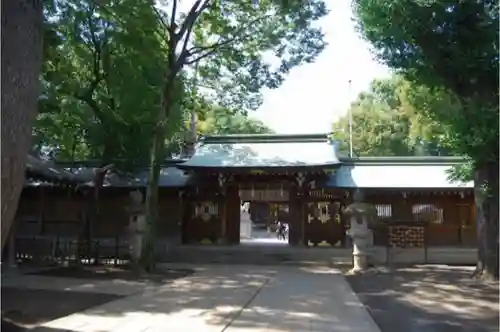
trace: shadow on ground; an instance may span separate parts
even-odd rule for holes
[[[416,267],[398,268],[392,271],[381,272],[355,276],[347,276],[348,281],[383,332],[400,332],[403,326],[406,331],[419,332],[458,332],[462,331],[473,332],[499,331],[499,292],[498,283],[478,281],[471,279],[472,268],[463,267],[443,266],[414,266]]]
[[[71,266],[69,267],[59,267],[36,272],[30,274],[34,275],[81,279],[106,280],[118,280],[140,282],[151,282],[159,284],[162,284],[172,280],[188,276],[194,273],[195,271],[191,269],[163,269],[155,274],[142,274],[138,276],[130,267],[102,266]]]
[[[137,328],[144,328],[145,322],[161,329],[175,322],[177,331],[205,331],[212,328],[216,331],[230,332],[234,328],[269,329],[275,331],[328,331],[334,323],[338,331],[357,331],[364,330],[348,325],[356,318],[348,317],[351,311],[339,312],[335,307],[336,300],[339,306],[355,306],[360,310],[359,303],[338,298],[338,294],[346,293],[338,288],[345,284],[335,281],[343,278],[340,274],[331,272],[327,274],[305,269],[297,269],[282,275],[279,269],[268,267],[244,267],[235,271],[234,267],[212,266],[209,272],[196,274],[145,290],[142,294],[135,294],[133,303],[127,299],[114,301],[85,311],[84,315],[89,324],[73,329],[77,331],[89,331],[97,328],[119,330],[122,324],[127,324],[127,330],[134,330],[131,321],[136,321],[140,324]],[[54,327],[63,327],[65,322],[60,325],[50,324]],[[188,325],[181,326],[183,322]]]
[[[140,291],[148,284],[153,285],[161,285],[175,279],[181,278],[194,273],[194,270],[184,269],[163,269],[161,273],[144,275],[137,277],[129,268],[109,266],[79,266],[77,267],[54,267],[27,273],[25,277],[32,278],[38,276],[44,277],[43,283],[35,283],[29,287],[20,283],[15,287],[3,286],[1,290],[2,314],[2,331],[26,331],[34,327],[52,320],[89,309]],[[94,290],[94,286],[106,280],[111,287],[121,284],[122,288],[133,288],[120,294],[114,294],[101,286]],[[2,276],[2,282],[4,277],[23,278],[23,275]],[[70,280],[70,284],[62,282],[60,278],[66,278]],[[48,285],[54,289],[42,289]]]
[[[142,292],[135,294],[132,301],[126,298],[115,300],[87,310],[78,317],[87,321],[86,325],[68,329],[75,331],[119,330],[122,326],[134,331],[133,321],[139,324],[137,329],[143,328],[146,323],[164,330],[168,324],[186,322],[186,326],[176,326],[177,331],[205,331],[210,327],[217,331],[231,332],[233,328],[262,329],[277,331],[330,331],[334,325],[337,331],[361,331],[360,326],[347,325],[357,320],[353,313],[361,309],[355,299],[348,299],[338,296],[346,292],[341,289],[343,276],[330,271],[313,268],[290,269],[284,274],[282,268],[264,267],[239,267],[213,266],[204,271],[201,267],[193,275],[163,283],[156,283]],[[477,332],[498,331],[498,283],[479,283],[470,279],[470,269],[440,266],[419,266],[412,268],[400,268],[393,271],[346,277],[383,332],[399,332],[404,329],[409,332],[452,332],[468,331]],[[61,328],[67,324],[61,321],[61,325],[51,324],[52,328]],[[338,311],[342,306],[349,306],[354,310]],[[81,280],[91,284],[93,280]]]
[[[43,323],[100,305],[121,298],[122,296],[110,294],[89,293],[81,292],[33,289],[11,288],[2,287],[1,292],[2,318],[6,320],[1,322],[5,327],[7,331],[11,330],[16,331],[23,331]]]

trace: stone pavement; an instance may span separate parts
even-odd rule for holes
[[[381,332],[340,273],[331,269],[289,267],[231,266],[213,265],[201,268],[195,275],[163,285],[143,285],[143,291],[129,296],[94,308],[46,323],[32,332],[52,331],[91,332],[164,332],[276,332],[280,331],[295,332],[313,331],[318,332]],[[108,280],[108,291],[111,292],[114,286]],[[124,291],[119,286],[116,291]],[[80,292],[86,288],[79,287]]]
[[[48,276],[32,275],[12,274],[2,276],[1,287],[8,287],[34,289],[59,290],[94,293],[113,294],[127,296],[141,292],[154,286],[154,283],[119,280],[94,280],[71,278],[67,278]]]

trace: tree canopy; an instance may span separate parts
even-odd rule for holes
[[[449,151],[445,148],[443,138],[446,132],[446,127],[434,122],[418,110],[422,106],[409,99],[411,93],[412,85],[400,76],[395,75],[388,79],[377,79],[372,82],[369,90],[359,94],[357,98],[351,105],[348,111],[352,113],[353,131],[353,152],[358,156],[401,156],[424,155],[448,155]],[[349,151],[348,143],[349,137],[349,113],[333,123],[333,131],[336,139],[340,141],[340,151],[347,155]]]
[[[259,120],[253,119],[242,113],[235,113],[225,108],[216,106],[210,109],[204,114],[201,115],[197,123],[197,127],[199,135],[213,135],[236,134],[261,134],[272,133],[273,131]]]
[[[484,163],[489,160],[498,161],[498,94],[499,90],[498,79],[498,45],[499,35],[498,26],[499,20],[498,1],[427,1],[393,0],[389,1],[375,0],[355,0],[354,5],[359,31],[372,45],[377,58],[401,74],[416,86],[411,97],[423,107],[419,110],[439,122],[451,126],[449,139],[455,150],[469,156],[478,163]],[[454,108],[442,107],[452,104]]]
[[[92,1],[72,0],[47,6],[45,11],[44,38],[45,60],[42,75],[43,92],[39,100],[40,111],[34,126],[34,150],[39,153],[51,153],[55,159],[67,161],[76,160],[101,160],[103,164],[113,162],[118,169],[131,170],[136,166],[147,164],[152,138],[152,132],[160,99],[163,76],[160,69],[165,67],[166,44],[157,34],[163,27],[154,8],[135,2],[125,1],[110,8],[100,6]],[[180,84],[175,94],[180,103],[177,111],[170,114],[165,145],[171,153],[177,153],[185,136],[187,112],[194,107],[198,113],[200,133],[209,134],[236,133],[258,133],[270,131],[264,125],[247,117],[244,113],[234,111],[236,105],[231,109],[217,105],[215,100],[203,95],[203,89],[193,87],[185,72],[181,72]],[[204,74],[196,84],[205,84],[208,74]],[[134,14],[127,12],[131,7],[137,10]]]
[[[45,60],[42,76],[43,92],[39,102],[40,112],[34,129],[36,148],[56,151],[58,159],[98,159],[105,163],[117,163],[117,167],[133,167],[134,163],[145,164],[151,144],[151,133],[155,118],[155,109],[158,105],[162,80],[161,70],[164,66],[162,54],[166,45],[153,32],[159,28],[153,9],[132,1],[125,1],[115,5],[112,11],[96,5],[94,1],[71,0],[57,3],[57,10],[46,11],[45,35]],[[171,113],[170,132],[178,130],[182,123],[181,111]],[[179,86],[177,94],[182,94],[183,89]],[[134,16],[128,11],[135,11]]]
[[[499,4],[497,0],[461,1],[433,0],[354,0],[353,5],[359,30],[363,37],[371,43],[376,57],[403,76],[414,85],[410,98],[421,107],[419,111],[437,122],[448,127],[446,138],[447,144],[454,152],[468,156],[475,171],[475,192],[477,223],[480,242],[478,250],[478,265],[475,274],[498,279],[499,262],[498,257],[499,173],[499,55],[498,51],[499,35]]]

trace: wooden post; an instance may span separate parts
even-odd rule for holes
[[[303,191],[299,198],[297,203],[299,206],[299,220],[298,220],[300,224],[300,239],[299,246],[302,246],[307,247],[308,245],[307,240],[305,236],[305,229],[307,217],[307,209],[306,207],[307,203],[306,194],[307,196],[307,191]]]
[[[114,249],[115,253],[114,266],[116,266],[118,265],[119,255],[119,237],[116,233],[115,235],[115,247]]]
[[[227,192],[227,187],[226,178],[224,174],[220,173],[218,175],[218,179],[219,191],[221,195],[218,197],[219,219],[220,217],[221,226],[220,224],[221,229],[220,236],[217,242],[220,244],[224,244],[227,243],[226,234],[227,224],[226,226],[227,212],[227,199],[228,201]]]
[[[219,204],[222,208],[220,213],[221,227],[221,235],[219,241],[220,244],[225,244],[228,242],[227,235],[227,213],[228,197],[226,197],[227,193],[226,186],[224,185],[225,186],[221,189],[222,193],[222,199],[219,200]]]

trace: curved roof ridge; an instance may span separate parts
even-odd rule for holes
[[[321,142],[330,140],[331,133],[324,133],[320,134],[241,134],[219,135],[209,135],[200,137],[200,141],[204,144],[209,144],[213,143],[217,144],[226,143],[249,143],[262,142],[260,143],[273,142],[293,143],[300,142]]]

